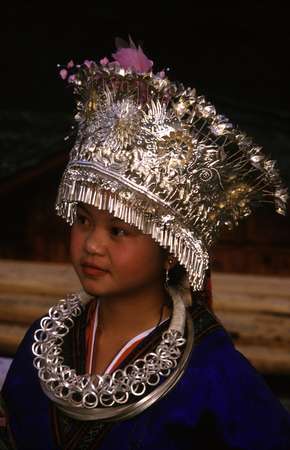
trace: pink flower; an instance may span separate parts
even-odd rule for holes
[[[68,71],[65,69],[61,69],[59,73],[62,79],[64,80],[66,79],[68,75]]]
[[[142,48],[140,46],[137,48],[120,48],[111,56],[125,69],[131,69],[137,72],[149,72],[153,65],[153,61],[149,60],[143,52]]]
[[[72,74],[74,75],[70,75],[68,78],[68,82],[70,83],[73,83],[76,79],[76,75]]]
[[[74,67],[74,61],[72,60],[70,60],[67,65],[67,69],[69,69],[73,67]]]
[[[158,76],[160,79],[164,79],[166,75],[164,70],[161,71],[156,74],[157,78]]]
[[[106,65],[110,62],[109,61],[107,57],[105,57],[101,59],[100,62],[101,65]]]
[[[84,65],[88,68],[90,69],[93,63],[93,61],[91,60],[86,60],[83,62],[83,66]]]

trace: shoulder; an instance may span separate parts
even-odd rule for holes
[[[51,438],[50,407],[50,402],[43,392],[39,380],[37,372],[33,364],[34,354],[33,356],[32,347],[34,340],[34,332],[40,328],[40,320],[36,320],[29,328],[19,346],[9,370],[1,392],[3,399],[5,403],[10,433],[16,443],[16,448],[43,448],[34,443],[45,440],[45,448],[54,448]]]
[[[205,364],[213,362],[213,358],[218,358],[225,352],[230,352],[234,350],[234,345],[231,337],[215,314],[203,304],[197,303],[192,306],[189,311],[192,319],[194,338],[194,346],[192,355],[193,361],[199,360],[199,364]]]
[[[261,374],[255,368],[249,360],[236,348],[230,335],[216,316],[204,306],[199,314],[197,321],[193,316],[193,324],[194,328],[199,327],[204,330],[196,332],[197,335],[189,363],[189,370],[192,371],[202,372],[208,383],[214,384],[218,386],[220,392],[223,388],[228,391],[239,392],[243,389],[251,389],[258,388],[263,389],[270,394],[270,390],[266,384]],[[199,324],[202,322],[206,323],[206,326]]]
[[[232,443],[236,441],[243,448],[269,448],[286,449],[290,448],[290,415],[271,391],[260,373],[256,370],[248,359],[236,349],[230,336],[224,328],[220,326],[212,330],[201,338],[194,347],[183,381],[183,387],[187,393],[188,397],[192,399],[192,405],[199,404],[199,414],[210,414],[219,430],[222,430],[225,440]],[[260,443],[261,447],[255,447],[255,442]]]
[[[8,395],[10,391],[13,392],[15,386],[19,386],[24,384],[28,380],[33,380],[35,370],[33,366],[33,359],[32,346],[33,344],[35,331],[40,328],[40,319],[38,319],[29,327],[24,336],[14,356],[3,386],[2,392],[4,396]]]

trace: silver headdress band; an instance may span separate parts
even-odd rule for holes
[[[284,214],[288,196],[275,165],[247,135],[236,128],[202,96],[197,96],[195,90],[170,81],[163,72],[155,74],[151,70],[152,62],[148,60],[141,49],[131,48],[120,48],[110,63],[106,57],[98,63],[86,60],[83,65],[75,67],[71,61],[61,72],[73,84],[77,99],[77,137],[61,182],[56,205],[57,213],[71,223],[74,221],[77,202],[84,202],[109,211],[117,217],[149,234],[161,245],[169,249],[186,269],[193,290],[201,290],[208,265],[208,247],[214,243],[223,227],[231,228],[251,213],[253,207],[260,202],[273,202],[278,213]]]

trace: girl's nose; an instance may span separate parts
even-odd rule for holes
[[[105,231],[96,226],[88,233],[88,234],[85,241],[85,250],[90,254],[98,254],[100,255],[105,254],[106,250],[106,246],[107,242],[106,235]]]

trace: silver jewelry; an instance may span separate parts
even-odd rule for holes
[[[181,354],[181,348],[187,341],[183,338],[185,323],[185,306],[177,290],[169,289],[173,302],[173,313],[169,328],[163,333],[161,341],[154,352],[149,353],[123,369],[117,369],[112,374],[96,375],[78,375],[75,370],[63,364],[62,347],[63,339],[74,325],[74,319],[81,314],[83,308],[80,295],[73,294],[62,300],[49,310],[49,315],[41,320],[41,328],[35,332],[35,340],[32,349],[35,356],[33,365],[37,368],[42,388],[48,397],[70,416],[82,420],[94,420],[98,419],[111,420],[122,417],[131,417],[149,406],[174,385],[182,374],[193,344],[193,336],[186,347],[186,359],[182,358],[182,364],[177,364]],[[158,387],[146,396],[147,387],[153,387]],[[134,397],[138,399],[135,404],[126,404]],[[161,377],[167,378],[159,386]],[[187,320],[190,328],[191,320]]]
[[[170,279],[169,274],[169,270],[167,267],[165,277],[165,287],[168,288]]]
[[[158,73],[136,70],[120,62],[92,62],[67,68],[62,73],[74,90],[77,105],[74,125],[76,136],[69,160],[60,184],[56,205],[57,214],[71,223],[75,221],[76,205],[81,202],[106,210],[152,237],[159,244],[170,251],[187,271],[189,282],[194,291],[202,291],[206,272],[209,266],[209,250],[224,228],[232,229],[261,202],[274,203],[277,213],[285,214],[288,196],[287,188],[282,181],[276,165],[250,137],[236,127],[209,102],[194,89],[172,81]]]
[[[169,272],[171,268],[171,266],[170,268],[166,268],[165,271],[165,288],[168,290],[170,278],[169,276]],[[174,260],[171,258],[169,258],[168,262],[170,266],[171,264],[172,264]]]

